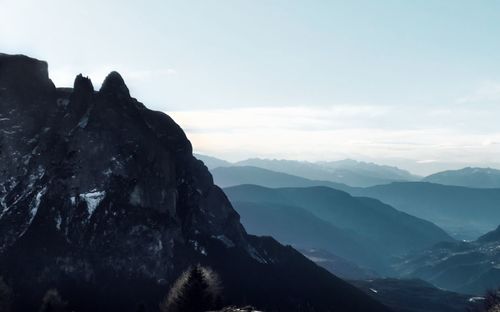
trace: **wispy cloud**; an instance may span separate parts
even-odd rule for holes
[[[493,131],[470,131],[468,127],[457,125],[457,121],[463,117],[451,115],[446,118],[432,111],[420,111],[394,110],[390,107],[341,105],[326,108],[314,107],[279,107],[178,111],[169,113],[185,128],[195,148],[199,151],[232,159],[238,159],[252,156],[320,160],[328,160],[346,158],[372,159],[403,158],[422,162],[442,162],[465,161],[472,162],[491,161],[496,155],[500,155],[500,145],[494,143],[500,141],[500,128]]]
[[[376,106],[358,105],[338,105],[324,108],[322,107],[259,107],[224,109],[192,110],[171,112],[173,115],[190,129],[195,130],[202,130],[206,132],[231,131],[235,131],[239,132],[248,130],[269,129],[300,130],[317,131],[349,127],[378,118],[382,118],[387,112],[386,108]]]

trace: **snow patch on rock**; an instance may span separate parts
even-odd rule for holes
[[[197,241],[193,240],[189,240],[189,241],[193,246],[195,250],[206,256],[207,254],[207,252],[205,248]]]
[[[31,224],[31,223],[35,216],[38,210],[42,198],[46,191],[46,187],[45,187],[37,193],[32,201],[31,200],[30,207],[30,219],[28,223]]]
[[[268,262],[265,258],[261,256],[257,250],[252,246],[249,246],[247,252],[248,250],[249,255],[257,261],[264,264],[267,264]]]
[[[226,236],[224,235],[218,235],[213,237],[219,240],[228,248],[234,247],[235,245],[233,241]]]
[[[88,193],[84,193],[79,195],[80,199],[85,201],[87,206],[87,209],[89,217],[92,216],[93,213],[98,206],[104,198],[107,192],[103,191],[98,191],[94,190]],[[74,202],[72,199],[72,203]]]

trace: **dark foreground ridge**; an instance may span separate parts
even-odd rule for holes
[[[188,266],[199,263],[210,267],[219,274],[222,283],[224,304],[242,306],[250,304],[259,309],[287,311],[388,311],[385,307],[358,290],[317,266],[290,247],[284,247],[271,238],[263,238],[247,235],[239,221],[239,217],[202,162],[193,157],[191,145],[181,128],[166,114],[149,110],[131,96],[121,76],[114,71],[107,77],[99,91],[95,91],[90,80],[80,75],[76,78],[73,89],[57,89],[50,80],[46,63],[28,57],[0,54],[0,273],[14,292],[14,311],[37,311],[45,291],[56,288],[73,311],[136,311],[139,306],[147,311],[156,311],[171,285]]]

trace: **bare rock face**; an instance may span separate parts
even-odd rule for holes
[[[166,114],[149,110],[131,96],[121,76],[116,71],[109,74],[99,91],[94,90],[92,82],[81,75],[77,76],[72,89],[57,89],[48,78],[47,63],[26,57],[0,54],[0,272],[16,293],[17,310],[32,310],[48,288],[58,288],[63,298],[77,311],[133,311],[138,304],[154,311],[171,284],[188,265],[199,263],[209,265],[220,274],[225,288],[225,299],[230,304],[251,304],[268,309],[314,310],[385,311],[385,307],[311,263],[290,247],[283,247],[270,238],[263,239],[247,235],[239,221],[239,217],[202,162],[193,157],[191,144],[180,127]]]

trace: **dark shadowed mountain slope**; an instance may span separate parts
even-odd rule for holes
[[[422,220],[401,212],[377,200],[368,198],[352,197],[347,193],[326,187],[292,188],[271,189],[253,185],[243,185],[235,187],[225,188],[225,192],[237,210],[241,213],[243,224],[254,231],[266,233],[285,239],[287,243],[296,244],[301,247],[321,248],[365,266],[378,270],[384,270],[384,266],[378,265],[379,261],[386,264],[389,258],[411,250],[425,248],[441,241],[448,241],[452,240],[445,232],[430,222]],[[302,230],[307,231],[312,237],[308,240],[312,243],[315,241],[322,246],[305,245],[305,240],[308,236],[298,234]],[[369,257],[352,256],[354,251],[359,254],[358,245],[373,256]],[[274,219],[274,227],[258,220]],[[309,230],[297,228],[302,224],[308,224]],[[345,230],[341,236],[339,229]],[[318,220],[326,221],[321,224]],[[331,236],[325,237],[329,232]],[[350,254],[345,252],[351,250]]]
[[[441,243],[423,252],[415,253],[404,259],[397,268],[401,275],[406,276],[420,278],[430,282],[435,285],[442,288],[464,293],[468,293],[482,295],[489,289],[497,289],[500,285],[500,231],[498,227],[497,229],[484,235],[475,241],[469,242]]]
[[[363,280],[372,279],[380,276],[375,271],[365,268],[361,267],[353,262],[346,259],[333,254],[325,250],[313,248],[307,249],[299,249],[299,251],[309,259],[315,262],[315,263],[331,272],[335,275],[340,277],[344,279],[353,280]]]
[[[462,186],[474,188],[500,188],[500,170],[489,168],[474,168],[469,167],[458,170],[452,170],[440,172],[425,177],[422,181],[449,185]]]
[[[272,239],[247,235],[226,196],[213,182],[210,174],[202,162],[193,157],[191,145],[181,128],[167,115],[149,110],[131,96],[119,73],[113,72],[106,78],[99,91],[94,91],[91,81],[81,75],[76,78],[73,89],[56,89],[48,77],[47,64],[24,56],[0,55],[0,273],[15,292],[16,311],[37,311],[43,293],[50,288],[57,288],[74,311],[134,311],[141,302],[150,311],[156,311],[171,283],[190,265],[199,263],[210,266],[221,275],[226,303],[241,305],[248,303],[265,310],[356,311],[387,311],[385,307],[358,290],[320,268],[290,247],[284,247]]]
[[[288,160],[264,159],[254,158],[235,163],[236,166],[251,166],[294,175],[314,180],[321,180],[361,187],[370,186],[398,181],[412,181],[419,180],[420,178],[398,168],[350,160],[344,160],[338,161],[313,163],[309,162]]]

